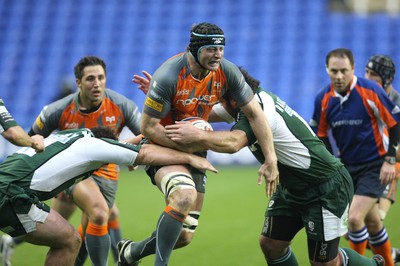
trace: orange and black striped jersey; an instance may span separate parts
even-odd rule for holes
[[[207,120],[212,108],[225,93],[230,93],[231,97],[241,106],[247,104],[254,96],[252,91],[245,81],[243,76],[237,66],[225,59],[222,59],[218,70],[211,72],[201,80],[196,79],[191,75],[186,53],[181,53],[171,58],[165,62],[157,69],[152,78],[148,94],[147,94],[143,111],[147,114],[153,117],[160,118],[162,125],[168,125],[188,117],[200,117]]]
[[[46,137],[55,130],[59,130],[83,128],[91,128],[99,126],[105,126],[111,128],[118,137],[125,125],[136,135],[140,134],[140,122],[141,114],[136,104],[124,96],[106,88],[105,93],[105,97],[100,106],[94,110],[89,112],[83,112],[79,110],[78,99],[78,92],[67,96],[44,107],[32,126],[32,130],[35,134],[39,134]],[[112,179],[118,179],[119,167],[113,164],[110,164],[95,172],[96,175]]]

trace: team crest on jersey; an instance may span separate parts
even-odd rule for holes
[[[217,92],[220,92],[222,88],[222,86],[221,82],[214,81],[214,82],[213,86],[216,87]]]
[[[111,117],[107,116],[106,116],[105,120],[107,120],[105,121],[111,124],[112,123],[116,120],[115,116],[109,116]]]
[[[309,231],[311,232],[315,230],[315,226],[314,222],[310,221],[309,220],[308,225]]]

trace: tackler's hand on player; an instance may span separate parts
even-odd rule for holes
[[[150,81],[152,77],[148,72],[143,70],[142,72],[145,77],[140,76],[135,74],[132,79],[132,82],[138,84],[138,86],[139,84],[138,89],[140,89],[146,96],[149,90]]]
[[[189,163],[192,167],[203,170],[207,170],[211,171],[215,173],[218,173],[218,170],[205,158],[198,156],[194,154],[190,154],[190,161]]]
[[[38,153],[44,151],[45,149],[44,143],[44,139],[42,135],[37,135],[39,134],[35,135],[34,135],[31,137],[34,142],[33,142],[31,147]]]
[[[175,124],[165,126],[165,133],[167,137],[176,142],[182,144],[191,144],[197,141],[200,134],[202,134],[202,130],[194,126],[189,122],[185,121],[176,121]]]
[[[266,187],[266,193],[267,197],[270,197],[276,190],[277,186],[279,183],[279,172],[277,166],[277,160],[275,159],[271,159],[260,166],[258,173],[258,185],[262,185],[262,181],[265,177]]]

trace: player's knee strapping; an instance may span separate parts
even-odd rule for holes
[[[182,172],[173,172],[164,176],[161,182],[161,187],[162,191],[167,198],[171,194],[177,190],[186,189],[194,189],[195,191],[195,185],[190,175]]]
[[[197,227],[199,222],[200,212],[198,211],[190,211],[188,215],[184,221],[183,226],[183,230],[193,233],[194,233]]]

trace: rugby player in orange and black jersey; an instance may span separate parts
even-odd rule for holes
[[[67,96],[44,107],[32,126],[29,135],[38,134],[46,137],[56,130],[61,130],[81,128],[91,128],[99,126],[105,126],[111,128],[118,137],[125,125],[136,135],[140,134],[140,120],[141,114],[136,104],[124,96],[107,88],[104,94],[104,98],[100,105],[88,110],[80,110],[79,103],[79,92]],[[106,178],[118,180],[119,169],[118,165],[110,164],[100,169],[98,173]]]
[[[186,52],[176,55],[165,62],[156,70],[150,82],[150,86],[144,105],[141,122],[141,133],[151,141],[161,145],[181,150],[188,151],[191,147],[179,145],[168,138],[164,132],[166,126],[189,117],[199,117],[207,121],[212,108],[224,94],[228,93],[238,104],[245,114],[249,116],[250,123],[265,155],[265,160],[260,168],[259,173],[268,180],[268,186],[276,182],[278,173],[276,155],[273,147],[271,131],[251,90],[237,66],[224,58],[225,37],[223,31],[216,25],[204,22],[193,26],[191,33],[190,42]],[[153,183],[164,193],[167,205],[160,217],[156,229],[148,239],[135,243],[128,240],[119,242],[119,265],[132,265],[145,256],[155,253],[155,265],[167,265],[173,248],[185,246],[190,243],[198,223],[200,212],[202,208],[207,176],[205,172],[195,171],[183,165],[152,167],[146,170]]]

